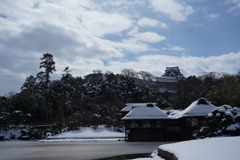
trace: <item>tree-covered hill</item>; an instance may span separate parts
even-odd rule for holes
[[[70,67],[66,67],[62,72],[61,78],[57,80],[51,80],[50,74],[54,74],[55,68],[55,63],[51,54],[44,54],[41,59],[40,66],[41,71],[35,76],[31,75],[27,77],[21,89],[20,93],[0,97],[0,120],[1,128],[7,127],[12,124],[28,124],[32,125],[41,124],[51,124],[62,128],[75,129],[81,126],[97,125],[101,124],[114,125],[118,125],[119,123],[117,115],[121,109],[125,106],[125,103],[138,102],[156,102],[160,108],[184,109],[193,101],[201,97],[205,97],[215,105],[229,104],[232,106],[239,106],[240,102],[240,74],[232,75],[224,75],[220,76],[216,73],[207,73],[198,77],[194,76],[190,76],[176,83],[162,83],[152,80],[154,76],[147,72],[142,71],[138,73],[133,70],[125,70],[120,74],[115,74],[111,72],[102,73],[98,69],[82,78],[78,76],[74,77],[71,73]]]

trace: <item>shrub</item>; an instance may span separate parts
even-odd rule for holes
[[[239,136],[240,134],[240,108],[236,107],[232,107],[228,105],[225,105],[218,107],[210,113],[208,115],[203,123],[203,125],[200,129],[195,132],[194,137],[197,138],[215,137],[218,136]]]

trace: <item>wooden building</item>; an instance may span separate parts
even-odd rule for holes
[[[211,104],[204,98],[200,98],[194,102],[184,110],[173,115],[168,115],[160,109],[153,103],[144,103],[128,104],[122,111],[124,116],[122,119],[125,123],[125,134],[126,140],[133,141],[150,141],[152,140],[165,141],[182,140],[191,139],[193,131],[200,127],[205,116],[216,107]]]
[[[193,132],[200,128],[207,114],[214,110],[216,107],[209,102],[204,98],[201,98],[195,101],[179,114],[176,118],[180,120],[181,124],[181,134],[180,136],[182,140],[187,140],[192,138],[192,136]]]
[[[150,104],[136,104],[131,106],[132,110],[121,119],[125,121],[125,134],[127,139],[131,141],[152,140],[164,140],[166,135],[166,130],[167,124],[166,126],[167,120],[169,118],[166,113],[165,113],[160,109],[153,104],[149,103]]]

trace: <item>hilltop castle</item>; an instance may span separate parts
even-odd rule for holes
[[[181,72],[180,71],[180,70],[178,66],[176,67],[166,67],[165,73],[160,77],[156,77],[156,80],[159,82],[176,83],[180,80],[184,79],[185,78]]]

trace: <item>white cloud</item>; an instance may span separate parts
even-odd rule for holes
[[[234,12],[235,15],[240,15],[240,0],[226,0],[226,3],[234,5],[229,9],[230,12]]]
[[[209,14],[205,16],[207,17],[206,18],[212,21],[218,19],[219,18],[219,14]]]
[[[240,65],[240,52],[235,53],[231,53],[218,56],[202,57],[184,56],[178,57],[180,56],[158,55],[146,55],[138,57],[137,61],[125,62],[111,62],[108,68],[113,68],[115,73],[116,72],[121,72],[122,67],[123,68],[129,68],[138,71],[144,70],[154,74],[154,75],[161,76],[164,71],[167,65],[168,66],[179,66],[181,70],[184,74],[185,76],[194,75],[198,75],[204,72],[218,72],[235,73],[240,70],[239,63]]]
[[[127,8],[131,5],[143,5],[145,2],[145,0],[130,0],[132,1],[126,0],[105,0],[103,4],[104,5],[109,5],[117,7],[123,6],[123,8]]]
[[[166,23],[162,23],[160,24],[161,28],[168,28],[168,27]]]
[[[133,53],[138,54],[142,52],[144,52],[150,50],[148,45],[144,43],[137,41],[133,39],[126,39],[120,42],[108,42],[109,45],[110,43],[110,45],[123,51],[127,51]]]
[[[97,36],[99,36],[101,37],[107,34],[117,34],[123,31],[128,29],[132,26],[132,22],[131,21],[127,16],[119,15],[120,14],[107,13],[96,11],[88,11],[82,15],[82,17],[81,21],[84,28],[89,32]]]
[[[170,0],[150,0],[152,7],[155,12],[159,12],[169,17],[171,20],[176,21],[186,21],[187,17],[188,16],[194,13],[193,8],[182,1]]]
[[[160,42],[166,39],[167,38],[154,32],[139,32],[139,28],[138,27],[134,27],[128,34],[130,36],[130,40],[133,41],[138,41],[142,42],[155,43]]]
[[[144,42],[155,43],[160,42],[166,39],[166,37],[156,34],[158,33],[150,32],[142,32],[144,33],[139,33],[135,35],[134,34],[135,40],[136,40]]]
[[[167,48],[165,47],[161,48],[164,50],[175,51],[179,52],[183,51],[187,51],[188,50],[179,46],[171,46]]]
[[[149,26],[152,27],[160,26],[162,28],[167,28],[167,24],[163,23],[160,22],[154,19],[148,18],[142,18],[138,20],[137,24],[141,27]]]

